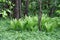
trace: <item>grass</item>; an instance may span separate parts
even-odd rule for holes
[[[9,27],[9,22],[10,20],[1,19],[0,22],[0,40],[60,40],[60,28],[55,29],[55,31],[51,32],[38,31],[28,31],[30,32],[26,31],[21,31],[23,32],[19,31],[11,30],[7,30]]]

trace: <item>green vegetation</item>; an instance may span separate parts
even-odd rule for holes
[[[21,30],[19,31],[23,30],[27,30],[25,31],[31,30],[29,31],[34,31],[38,30],[38,20],[37,16],[32,16],[34,17],[29,16],[28,18],[27,15],[24,19],[22,18],[18,20],[17,19],[11,20],[11,23],[10,24],[12,29],[17,30]],[[59,27],[60,23],[60,21],[59,17],[57,17],[51,18],[46,15],[44,16],[43,14],[42,18],[42,22],[41,20],[42,26],[42,30],[45,30],[49,32],[50,31],[54,30],[55,28]]]
[[[18,31],[18,30],[16,30],[14,26],[12,26],[14,30],[11,29],[9,29],[11,27],[10,25],[10,20],[7,20],[5,19],[5,20],[3,19],[0,20],[0,39],[2,39],[2,40],[37,40],[38,39],[38,40],[60,40],[60,28],[58,27],[59,25],[57,26],[57,28],[55,28],[53,32],[46,32],[46,31],[35,31],[36,29],[33,29],[34,31],[27,30],[27,31]],[[20,30],[23,30],[21,29],[21,26],[19,26],[19,28]],[[19,25],[15,24],[16,26],[17,27]],[[52,25],[53,27],[52,28],[56,25]],[[30,26],[29,26],[29,29],[31,29]],[[48,30],[49,28],[47,28]],[[50,26],[47,26],[50,27]],[[29,25],[31,25],[29,24]],[[24,25],[24,24],[23,24]],[[27,24],[28,25],[28,24]],[[44,25],[43,25],[44,26]],[[33,27],[33,26],[32,27]],[[37,26],[36,26],[37,27]],[[45,28],[44,28],[45,29]],[[49,30],[48,31],[49,31]],[[29,31],[29,32],[28,32]]]
[[[38,23],[37,25],[38,20],[36,19],[38,19],[37,16],[30,17],[32,16],[27,17],[27,16],[24,18],[18,19],[20,20],[14,19],[13,20],[7,19],[0,19],[0,39],[5,40],[38,40],[36,39],[41,40],[60,40],[60,30],[59,32],[60,28],[59,29],[60,25],[60,21],[59,17],[55,17],[53,18],[47,17],[47,15],[44,16],[43,14],[42,19],[42,28],[43,30],[42,31],[38,31],[38,25],[37,27]]]
[[[38,40],[36,39],[41,40],[60,40],[60,31],[58,29],[56,32],[52,33],[40,32],[24,32],[12,31],[1,31],[0,34],[0,39],[5,40]]]
[[[60,40],[60,0],[0,0],[0,40]]]

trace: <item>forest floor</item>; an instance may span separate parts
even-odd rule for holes
[[[60,28],[55,29],[55,31],[54,32],[50,32],[38,31],[34,32],[36,31],[29,31],[31,32],[25,31],[27,32],[23,31],[23,32],[20,31],[8,30],[7,29],[9,25],[9,22],[5,20],[0,20],[0,40],[60,40]]]
[[[51,33],[41,32],[42,31],[38,32],[22,32],[14,31],[10,30],[12,31],[0,31],[0,40],[60,40],[60,31],[59,30],[55,32]]]

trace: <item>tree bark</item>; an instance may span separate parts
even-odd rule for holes
[[[21,18],[21,0],[12,0],[12,1],[15,5],[14,10],[13,8],[14,15],[13,13],[14,17],[14,18],[18,19]]]
[[[18,19],[19,19],[19,9],[18,0],[16,0],[16,1],[15,5],[16,3],[15,10],[15,18]]]
[[[38,26],[40,32],[41,29],[41,24],[42,12],[42,0],[39,0],[39,6],[40,10],[38,16]]]
[[[20,17],[19,15],[20,19],[22,17],[21,14],[22,16],[21,11],[21,0],[18,1],[19,9],[19,13]]]
[[[49,17],[53,17],[53,15],[55,12],[56,7],[54,6],[53,6],[50,8]]]
[[[49,17],[53,17],[54,12],[55,13],[57,1],[55,0],[53,0],[53,3],[51,9],[50,7]]]
[[[24,16],[27,15],[28,17],[28,10],[29,0],[25,0],[25,11]]]

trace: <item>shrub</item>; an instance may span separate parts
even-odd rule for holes
[[[24,24],[23,20],[19,19],[20,20],[14,19],[10,21],[12,22],[10,24],[12,29],[16,30],[20,31],[18,30],[23,30],[23,24],[24,26],[23,22]]]
[[[11,24],[10,22],[11,26],[11,28],[15,30],[21,30],[30,31],[34,31],[38,30],[38,20],[37,16],[31,17],[32,16],[27,17],[27,15],[23,20],[22,18],[18,20],[17,19],[11,20]],[[51,18],[46,15],[43,15],[42,18],[41,22],[42,22],[41,26],[42,24],[42,30],[49,31],[47,32],[53,31],[56,27],[60,26],[60,20],[59,22],[60,19],[57,17]]]
[[[32,31],[37,29],[37,17],[32,17],[28,16],[30,17],[25,17],[24,21],[26,22],[25,25],[24,25],[27,30],[31,30]]]
[[[25,19],[18,19],[20,20],[15,19],[11,20],[10,24],[12,29],[17,30],[27,30],[25,31],[29,30],[32,31],[37,29],[37,19],[36,21],[37,17],[32,17],[28,16],[30,17],[25,17]]]
[[[47,15],[44,16],[43,14],[42,19],[42,29],[47,31],[51,31],[55,29],[58,25],[57,21],[58,22],[56,19],[57,18],[53,18],[47,17]]]

